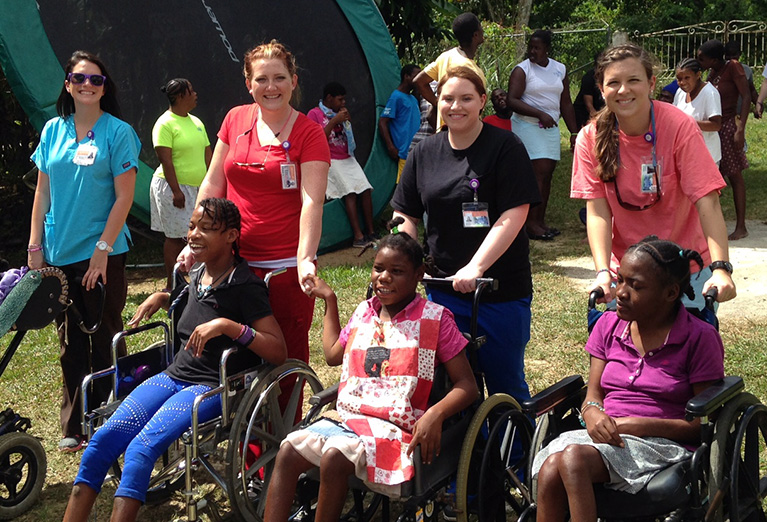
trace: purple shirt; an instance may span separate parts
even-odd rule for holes
[[[615,312],[605,312],[596,324],[585,348],[592,356],[607,361],[600,381],[605,394],[604,405],[606,413],[613,417],[649,417],[667,419],[680,419],[684,417],[686,402],[694,396],[692,384],[721,379],[724,375],[723,359],[724,349],[720,336],[713,326],[691,315],[683,306],[680,310],[664,344],[641,357],[631,338],[629,322],[619,319]]]

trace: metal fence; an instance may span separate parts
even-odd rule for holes
[[[695,57],[701,44],[711,39],[717,39],[725,43],[731,40],[735,40],[739,43],[742,53],[740,61],[753,69],[761,71],[767,59],[767,22],[761,21],[735,20],[731,21],[716,21],[697,24],[649,33],[641,33],[637,32],[631,35],[631,40],[640,45],[657,57],[661,64],[660,76],[669,77],[673,75],[674,67],[683,59],[689,57]]]
[[[628,35],[628,39],[642,46],[658,59],[660,67],[658,74],[662,79],[673,78],[675,65],[684,58],[695,57],[701,44],[710,39],[717,39],[725,43],[733,39],[739,43],[742,53],[740,61],[754,69],[754,75],[760,74],[767,61],[767,21],[734,20],[709,22],[648,33],[637,32]],[[552,57],[566,65],[572,80],[579,80],[583,71],[591,67],[593,55],[611,44],[617,31],[603,23],[597,22],[568,28],[553,29]],[[523,60],[527,42],[530,32],[514,34],[498,34],[486,35],[486,41],[480,49],[477,61],[486,72],[490,86],[506,86],[509,76],[515,65]]]

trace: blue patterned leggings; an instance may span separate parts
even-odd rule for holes
[[[174,379],[163,372],[152,377],[137,387],[122,403],[101,429],[97,431],[84,452],[75,484],[85,484],[99,493],[105,477],[110,467],[124,451],[125,455],[121,480],[115,496],[128,497],[144,502],[148,485],[155,462],[163,452],[191,426],[191,410],[195,398],[212,388],[206,385],[196,385]],[[210,397],[202,403],[199,410],[199,422],[205,422],[221,414],[220,397]]]

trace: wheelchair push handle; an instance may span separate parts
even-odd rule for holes
[[[597,287],[590,292],[589,296],[588,305],[588,309],[591,310],[595,309],[597,304],[597,300],[604,297],[604,291],[601,287]]]
[[[715,312],[714,305],[716,302],[718,295],[718,289],[715,287],[710,287],[704,296],[705,300],[705,307],[712,312]]]

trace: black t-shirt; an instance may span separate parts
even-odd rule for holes
[[[505,211],[525,204],[536,205],[541,201],[531,162],[524,146],[516,135],[484,123],[480,134],[471,146],[463,150],[455,150],[450,145],[446,130],[420,142],[409,155],[392,202],[393,209],[412,217],[420,218],[425,211],[428,215],[425,247],[434,258],[438,268],[448,275],[452,275],[469,262],[489,232],[490,228],[463,228],[462,203],[474,201],[474,191],[469,184],[472,178],[478,179],[478,201],[487,203],[491,226]],[[483,275],[499,279],[499,291],[487,295],[487,301],[498,302],[524,298],[532,293],[532,285],[528,239],[523,226],[509,248]],[[472,294],[457,294],[470,299]]]
[[[605,103],[600,90],[596,82],[594,69],[592,68],[585,73],[582,79],[580,90],[573,104],[576,114],[577,126],[582,127],[587,123],[590,115],[588,109],[585,104],[583,99],[584,95],[591,95],[593,98],[593,106],[597,111],[604,107]]]
[[[251,272],[246,261],[241,261],[225,281],[198,297],[197,284],[203,272],[203,264],[195,265],[190,273],[188,300],[177,325],[177,334],[181,342],[181,347],[172,364],[167,368],[166,373],[172,377],[186,382],[209,385],[214,387],[219,385],[219,361],[224,350],[231,347],[240,347],[235,367],[230,367],[229,372],[237,372],[260,363],[261,359],[254,353],[236,343],[230,338],[223,335],[210,339],[207,343],[200,357],[194,357],[191,351],[185,349],[186,344],[194,329],[199,325],[221,317],[243,324],[251,325],[254,321],[272,314],[268,299],[268,293],[265,283]]]

